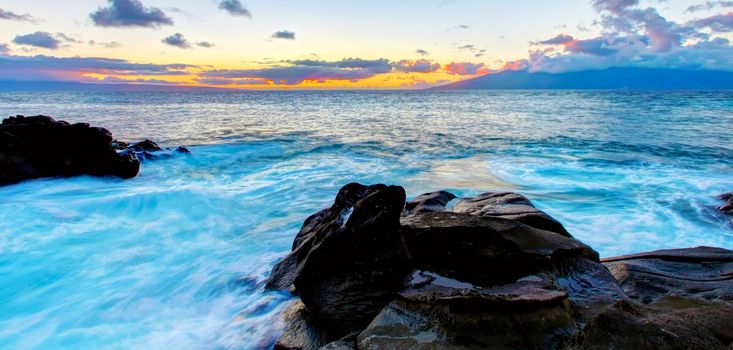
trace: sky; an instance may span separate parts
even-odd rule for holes
[[[366,1],[338,0],[200,0],[190,1],[160,0],[0,0],[0,80],[65,81],[104,83],[183,85],[262,89],[406,89],[423,88],[509,70],[556,73],[621,66],[692,69],[733,70],[733,1],[631,0],[481,0],[378,0]]]

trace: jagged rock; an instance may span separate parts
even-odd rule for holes
[[[726,203],[717,207],[717,210],[726,215],[733,217],[733,192],[727,192],[729,193],[722,194],[718,196],[718,200],[719,199],[725,202]],[[733,224],[733,219],[731,219],[731,223]]]
[[[675,296],[665,296],[646,306],[627,300],[617,302],[603,310],[580,332],[568,343],[567,349],[578,350],[627,349],[729,349],[733,344],[733,307],[729,304]]]
[[[133,154],[119,154],[114,150],[112,134],[106,129],[90,126],[86,123],[71,124],[45,116],[30,117],[18,116],[5,119],[0,126],[0,184],[9,184],[28,179],[46,177],[83,175],[104,176],[114,176],[129,178],[136,176],[141,165]]]
[[[418,213],[442,211],[445,210],[445,206],[452,200],[456,198],[454,194],[444,191],[439,191],[421,195],[407,202],[405,206],[405,214],[414,214]]]
[[[189,149],[183,146],[180,146],[174,149],[162,148],[152,141],[148,139],[141,141],[125,147],[124,152],[133,154],[142,161],[145,160],[156,160],[167,159],[173,157],[177,154],[185,154],[187,155],[191,153]],[[127,145],[124,143],[118,143],[121,145]]]
[[[561,223],[535,207],[526,197],[515,193],[504,192],[502,193],[485,193],[473,198],[463,198],[457,202],[452,211],[460,213],[468,213],[479,216],[497,217],[501,217],[514,220],[539,229],[557,233],[571,238],[571,236]]]
[[[603,262],[618,281],[628,296],[643,303],[650,303],[663,296],[673,294],[711,300],[722,300],[733,301],[733,251],[719,248],[705,247],[698,247],[689,249],[663,250],[639,254],[604,259]]]
[[[275,350],[294,350],[317,349],[327,342],[326,341],[323,334],[316,329],[313,325],[315,322],[307,312],[304,305],[301,301],[296,300],[287,308],[283,315],[286,325],[283,335],[279,338],[274,347]]]
[[[588,246],[572,238],[552,232],[540,230],[513,220],[500,217],[482,216],[470,213],[445,211],[422,213],[401,218],[404,236],[416,268],[434,271],[444,275],[475,283],[488,284],[502,284],[536,272],[549,262],[554,257],[578,256],[598,261],[598,254]]]
[[[401,187],[380,185],[366,186],[351,184],[342,189],[333,206],[328,210],[308,219],[298,235],[298,243],[293,252],[274,268],[268,286],[272,288],[282,288],[292,284],[311,315],[325,326],[323,331],[338,339],[352,330],[362,328],[392,299],[403,283],[404,277],[409,270],[408,257],[399,229],[399,218],[405,202],[405,193]]]
[[[733,252],[714,248],[662,251],[605,260],[602,265],[595,250],[572,237],[561,224],[537,209],[523,196],[510,193],[489,193],[459,201],[450,210],[445,206],[456,197],[444,191],[425,194],[405,203],[404,189],[394,186],[349,184],[340,190],[333,205],[307,218],[296,236],[291,253],[275,266],[268,282],[269,289],[290,289],[303,300],[296,317],[289,316],[288,328],[276,346],[285,349],[462,349],[485,348],[520,349],[683,348],[728,346],[731,338],[729,316],[715,316],[730,309]],[[677,343],[665,337],[669,329],[686,338]],[[682,329],[685,318],[696,317],[690,329]],[[672,292],[685,297],[673,300]]]

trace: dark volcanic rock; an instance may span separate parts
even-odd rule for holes
[[[603,310],[570,341],[567,348],[581,350],[628,349],[730,349],[733,341],[733,308],[730,304],[673,296],[667,296],[645,306],[631,301],[620,301]]]
[[[42,116],[28,117],[18,116],[5,119],[0,126],[0,184],[9,184],[28,179],[45,177],[85,175],[104,176],[114,176],[129,178],[136,176],[141,165],[133,154],[119,154],[114,150],[112,134],[106,129],[90,126],[85,123],[70,124],[63,121],[55,121],[52,117]]]
[[[525,197],[518,193],[485,193],[473,198],[463,198],[457,202],[453,209],[455,212],[464,213],[468,213],[479,216],[496,217],[501,217],[514,220],[539,229],[557,233],[566,236],[571,237],[562,224],[542,211],[534,207],[530,201]]]
[[[448,203],[457,197],[451,193],[444,191],[439,191],[437,192],[429,193],[421,195],[406,203],[405,206],[405,214],[413,214],[427,212],[443,211]]]
[[[731,216],[733,217],[733,192],[728,192],[717,197],[721,200],[726,202],[725,203],[725,204],[718,206],[717,209],[718,210],[722,213],[726,215]],[[733,223],[733,219],[732,218],[731,223]]]
[[[275,347],[281,349],[609,349],[644,348],[667,349],[697,348],[724,349],[733,339],[731,303],[733,292],[733,251],[710,248],[659,251],[604,260],[602,265],[595,250],[572,237],[561,224],[534,207],[526,197],[511,193],[488,193],[472,198],[460,199],[451,210],[445,208],[456,196],[444,191],[425,194],[405,203],[404,189],[394,186],[349,184],[340,190],[333,205],[307,218],[295,239],[292,252],[274,268],[267,286],[272,289],[291,289],[301,300],[287,312],[287,328]]]
[[[123,149],[125,153],[132,153],[139,159],[142,161],[147,160],[156,160],[167,159],[175,156],[178,154],[185,154],[187,155],[191,153],[189,149],[183,146],[180,146],[174,149],[170,149],[162,148],[152,141],[148,139],[129,145],[122,142],[118,142],[120,146],[125,146]]]
[[[342,189],[332,207],[313,216],[307,220],[298,235],[294,251],[274,268],[268,286],[272,288],[285,288],[292,283],[312,317],[323,325],[323,331],[333,337],[339,338],[352,330],[362,328],[395,296],[409,270],[408,256],[399,228],[399,220],[405,201],[405,193],[401,187],[378,185],[368,187],[351,183]]]
[[[659,298],[671,294],[711,300],[722,300],[733,301],[733,251],[719,248],[703,247],[674,250],[663,250],[619,257],[604,259],[604,263],[619,282],[623,289],[632,299],[645,303],[650,303]]]

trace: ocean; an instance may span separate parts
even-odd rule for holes
[[[733,248],[733,230],[728,220],[715,213],[716,195],[733,190],[733,92],[596,91],[284,91],[278,92],[118,93],[62,92],[0,93],[0,116],[45,114],[71,122],[86,122],[109,129],[119,140],[134,141],[149,138],[168,148],[186,144],[193,155],[144,163],[140,175],[132,180],[84,177],[36,180],[0,188],[0,349],[247,349],[269,347],[282,329],[280,315],[291,296],[262,289],[271,268],[291,247],[293,237],[306,217],[331,203],[340,186],[350,182],[399,184],[405,187],[409,197],[444,188],[462,197],[488,191],[514,191],[526,195],[540,208],[562,222],[573,235],[594,248],[604,257],[658,249],[706,245]]]

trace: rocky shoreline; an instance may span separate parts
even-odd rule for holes
[[[103,176],[114,176],[122,178],[132,178],[138,175],[141,160],[167,158],[176,153],[190,153],[184,146],[171,150],[165,150],[149,139],[129,145],[123,142],[117,141],[109,130],[84,123],[71,124],[64,121],[59,121],[47,116],[33,116],[27,117],[19,115],[4,119],[0,125],[0,185],[12,184],[25,180],[48,177],[65,177],[82,175]]]
[[[309,217],[296,236],[292,252],[273,268],[267,287],[273,290],[288,290],[298,296],[285,313],[286,329],[275,345],[276,349],[473,349],[729,349],[733,343],[733,251],[708,247],[659,251],[600,260],[596,251],[571,236],[559,222],[534,207],[528,199],[516,193],[488,193],[472,198],[457,199],[447,191],[426,194],[406,203],[404,190],[397,186],[348,184],[340,190],[332,206]]]

